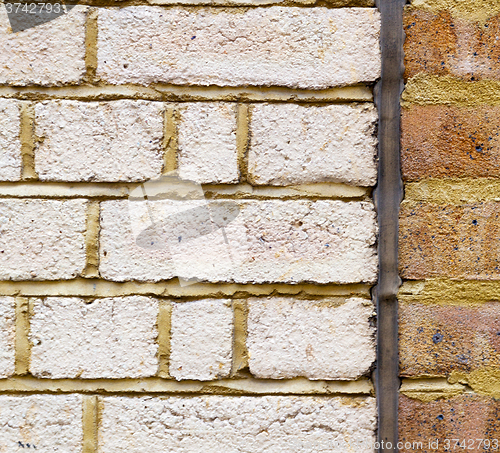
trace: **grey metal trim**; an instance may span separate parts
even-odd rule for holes
[[[404,37],[402,17],[405,0],[377,0],[376,3],[381,13],[381,33],[382,71],[380,80],[375,89],[375,101],[378,107],[379,121],[378,137],[379,141],[379,163],[378,184],[373,194],[378,214],[379,236],[378,248],[379,260],[379,280],[374,292],[377,308],[378,323],[377,336],[377,366],[375,372],[375,380],[378,410],[378,432],[379,452],[397,452],[398,430],[398,397],[400,382],[399,378],[398,345],[398,311],[397,292],[401,282],[398,273],[398,214],[403,192],[400,167],[400,97],[403,87],[403,49]]]

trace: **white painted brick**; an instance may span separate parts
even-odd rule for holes
[[[21,145],[19,137],[20,131],[20,104],[17,100],[0,99],[0,180],[7,181],[16,181],[20,179],[22,162],[21,153]]]
[[[106,102],[83,102],[62,100],[64,101],[47,101],[36,105],[36,135],[41,138],[35,153],[35,168],[41,180],[64,181],[141,181],[160,177],[163,165],[163,155],[162,146],[163,130],[162,103],[156,102],[125,100]]]
[[[82,426],[82,395],[46,395],[12,396],[0,395],[0,452],[6,452],[34,451],[52,453],[81,453],[83,437]]]
[[[100,453],[142,453],[146,451],[174,451],[178,453],[193,453],[197,452],[214,453],[226,452],[231,453],[286,453],[290,452],[313,453],[325,452],[347,453],[373,453],[373,448],[376,414],[375,398],[360,398],[275,396],[249,397],[202,396],[187,398],[146,398],[104,397],[99,434]]]
[[[179,174],[181,178],[195,181],[199,183],[234,183],[238,181],[239,175],[237,156],[236,133],[236,103],[189,103],[183,104],[180,110],[180,117],[178,145],[178,164]]]
[[[157,326],[158,303],[155,299],[139,296],[98,299],[89,304],[79,298],[50,298],[34,300],[30,339],[32,344],[30,372],[35,376],[45,378],[82,378],[86,379],[107,378],[135,378],[155,375],[158,368],[156,339],[157,335]]]
[[[322,107],[306,106],[291,104],[258,104],[253,106],[251,118],[251,141],[248,157],[248,170],[251,180],[257,184],[285,185],[324,182],[338,182],[364,186],[375,185],[377,175],[375,126],[377,121],[377,112],[372,104],[348,105],[330,105]]]
[[[98,76],[113,84],[134,83],[147,85],[156,81],[184,85],[210,85],[227,86],[256,85],[319,89],[376,80],[380,73],[380,54],[379,41],[380,15],[375,8],[343,8],[339,9],[274,7],[232,11],[203,8],[189,11],[181,8],[162,9],[157,7],[129,7],[99,11],[99,28]]]
[[[69,279],[78,276],[85,267],[86,200],[71,200],[63,201],[51,200],[1,199],[0,204],[0,280],[46,280]]]
[[[374,328],[370,326],[370,318],[374,313],[374,307],[370,301],[357,298],[349,299],[341,305],[335,299],[309,300],[302,300],[291,298],[270,297],[265,299],[253,298],[249,300],[248,334],[247,345],[250,359],[249,363],[251,373],[258,378],[279,379],[303,376],[312,379],[355,379],[368,372],[375,358]]]
[[[15,298],[11,297],[0,297],[0,378],[7,378],[14,374],[15,368]]]
[[[100,272],[104,278],[116,281],[138,280],[143,281],[155,281],[168,279],[178,276],[185,279],[197,279],[211,281],[231,281],[243,283],[285,282],[292,283],[307,281],[326,283],[374,282],[377,274],[375,212],[371,202],[314,201],[253,201],[237,200],[230,206],[239,206],[239,215],[222,230],[189,239],[186,235],[196,236],[208,224],[203,211],[198,215],[194,209],[202,204],[198,201],[161,200],[144,203],[131,204],[132,222],[127,201],[107,201],[101,203]],[[150,250],[136,242],[140,232],[153,227],[149,215],[153,212],[158,238],[158,250]],[[210,204],[213,213],[223,209],[229,203],[216,201]],[[192,209],[189,224],[185,224],[187,209]]]
[[[178,380],[191,379],[204,381],[227,377],[231,371],[232,351],[233,315],[229,300],[202,300],[192,302],[174,303],[172,308],[171,333],[170,375]]]
[[[11,85],[25,85],[36,84],[48,86],[81,82],[85,73],[85,24],[87,11],[85,7],[77,6],[68,13],[50,21],[25,30],[12,33],[5,7],[0,9],[0,83]]]

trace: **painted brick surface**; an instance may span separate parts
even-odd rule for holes
[[[341,303],[337,300],[305,300],[272,297],[267,299],[252,298],[249,302],[248,335],[247,345],[250,358],[249,362],[251,374],[260,378],[278,379],[304,376],[310,379],[355,379],[368,372],[375,358],[374,328],[370,326],[370,319],[374,314],[374,308],[371,301],[354,298]]]
[[[33,375],[44,378],[74,378],[78,377],[86,379],[107,378],[133,378],[151,376],[156,374],[158,368],[156,339],[157,335],[158,302],[154,299],[138,296],[131,297],[98,299],[90,303],[78,298],[51,298],[34,300],[30,339],[33,345],[30,370]]]
[[[500,67],[499,63],[500,49],[498,42],[500,35],[500,21],[499,16],[491,17],[482,23],[455,17],[448,11],[442,11],[438,13],[409,9],[404,17],[406,38],[404,47],[405,57],[405,77],[411,77],[421,72],[443,76],[448,75],[470,81],[476,81],[482,79],[498,79],[500,75]]]
[[[430,204],[402,205],[400,217],[400,271],[403,278],[414,279],[430,278],[439,276],[475,280],[500,280],[500,266],[498,237],[500,236],[499,225],[500,204],[495,202],[485,202],[458,206]]]
[[[185,379],[208,380],[227,377],[231,370],[233,330],[233,313],[229,300],[202,300],[192,302],[174,303],[172,308],[171,331],[170,375],[179,380]]]
[[[461,395],[449,399],[426,402],[411,399],[405,396],[401,396],[399,402],[399,441],[404,443],[408,442],[411,444],[423,441],[423,448],[412,448],[404,448],[399,451],[407,453],[418,451],[423,452],[435,452],[442,453],[457,450],[464,450],[455,441],[447,448],[446,439],[459,439],[460,443],[466,440],[465,446],[467,451],[479,452],[493,450],[495,443],[500,449],[500,437],[498,433],[500,429],[500,411],[499,403],[492,398],[478,395]],[[484,442],[478,447],[479,443],[477,439],[490,439],[489,448],[485,448]],[[436,444],[429,446],[429,441],[434,442],[438,440],[438,448],[433,448]],[[469,439],[474,439],[474,444],[469,444]]]
[[[98,77],[113,84],[134,83],[147,85],[156,81],[181,85],[209,85],[228,86],[248,85],[267,86],[272,85],[317,89],[376,80],[380,73],[380,51],[378,42],[380,22],[378,12],[370,8],[335,9],[317,8],[309,9],[276,7],[229,11],[208,9],[186,10],[174,8],[166,10],[154,7],[131,7],[104,10],[99,14]]]
[[[179,177],[201,183],[234,183],[238,181],[239,177],[236,137],[236,103],[186,103],[180,107],[180,117],[177,160],[178,160]]]
[[[0,204],[0,280],[46,280],[69,279],[78,276],[85,266],[85,254],[86,202],[82,200],[69,200],[65,201],[45,200],[1,199]]]
[[[430,105],[426,106],[413,106],[402,111],[402,146],[401,153],[403,178],[410,181],[426,178],[480,177],[500,177],[500,119],[500,108],[493,106],[479,106],[474,108],[450,106]]]
[[[160,177],[163,165],[162,139],[163,135],[162,103],[156,102],[123,100],[108,102],[83,102],[62,100],[39,103],[35,106],[36,120],[35,134],[40,138],[35,154],[35,168],[41,180],[60,181],[140,181]]]
[[[270,451],[277,453],[295,451],[310,453],[322,451],[337,452],[371,452],[375,425],[375,400],[370,398],[303,397],[287,396],[240,397],[204,396],[187,398],[103,398],[103,406],[99,444],[101,453],[116,453],[125,450],[131,453],[141,453],[149,449],[160,451],[174,450],[179,453],[189,453],[201,451],[212,453],[223,451],[250,453]],[[144,417],[148,417],[150,424],[143,423]]]
[[[47,86],[66,84],[73,84],[82,82],[85,74],[85,24],[87,13],[86,8],[77,6],[69,14],[65,14],[55,20],[41,24],[23,31],[12,33],[5,7],[0,12],[0,83],[10,85],[26,85],[37,84]]]
[[[287,185],[320,182],[341,182],[356,185],[367,186],[374,185],[376,181],[376,138],[374,137],[377,114],[373,104],[347,105],[330,105],[323,107],[309,107],[293,104],[261,104],[253,106],[251,117],[251,142],[248,155],[248,170],[251,180],[257,184]]]
[[[454,372],[469,372],[486,367],[493,367],[498,368],[500,364],[500,305],[497,301],[479,306],[465,307],[459,306],[428,306],[420,304],[402,304],[399,309],[400,349],[400,360],[401,374],[405,376],[426,375],[448,375]]]
[[[14,100],[0,99],[0,180],[7,181],[15,181],[20,179],[21,175],[21,145],[19,137],[20,125],[20,103]]]
[[[0,424],[1,428],[0,445],[0,451],[9,452],[26,451],[35,451],[61,453],[66,453],[70,452],[81,453],[83,436],[82,431],[82,397],[78,395],[42,395],[16,396],[0,395]]]
[[[0,297],[0,378],[6,378],[14,374],[15,366],[15,298],[11,297]]]
[[[213,202],[210,206],[215,213],[224,208],[239,214],[223,231],[207,232],[204,225],[206,210],[195,211],[201,202],[165,200],[151,203],[114,201],[101,202],[100,271],[104,278],[117,281],[138,280],[144,281],[169,279],[175,276],[213,281],[258,282],[289,282],[312,281],[320,283],[333,282],[345,283],[363,281],[372,282],[376,279],[377,263],[374,246],[376,236],[375,213],[370,202],[310,201],[238,201],[227,208],[227,202]],[[149,235],[157,242],[153,249],[147,248],[151,242],[141,245],[147,227]],[[185,229],[188,224],[191,228],[200,230],[199,237]],[[150,211],[160,226],[156,227],[150,222]],[[184,213],[189,209],[189,217]]]

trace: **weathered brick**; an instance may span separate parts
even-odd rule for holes
[[[419,304],[400,304],[399,313],[399,329],[400,371],[403,376],[430,375],[448,375],[455,371],[469,372],[485,367],[493,367],[498,368],[500,364],[500,305],[497,301],[482,305],[470,307],[462,306],[431,306]]]
[[[437,106],[415,106],[402,110],[402,138],[401,160],[403,179],[411,181],[428,178],[477,177],[500,177],[500,107],[482,106],[472,108],[435,105]]]
[[[428,453],[441,453],[453,451],[469,451],[478,452],[499,450],[500,446],[500,403],[489,397],[472,394],[473,395],[462,395],[443,400],[427,402],[411,399],[402,395],[399,401],[399,441],[403,444],[399,451],[403,453],[417,452]],[[460,443],[466,440],[466,448],[462,448],[454,442],[447,443],[445,439],[459,439]],[[479,444],[479,439],[486,439],[490,441],[489,448],[485,448],[485,443]],[[474,443],[469,443],[470,439],[474,439]],[[493,448],[496,443],[497,448]]]
[[[126,7],[128,8],[103,10],[99,12],[98,76],[112,84],[135,83],[147,85],[154,82],[171,83],[181,85],[211,85],[228,86],[251,85],[274,85],[317,89],[377,80],[380,73],[380,56],[379,39],[380,17],[378,11],[372,8],[356,8],[344,9],[272,7],[230,11],[204,8],[192,10],[177,8],[165,9],[154,7]]]
[[[133,296],[120,298],[97,299],[90,303],[78,298],[50,298],[34,300],[30,339],[32,344],[30,372],[35,376],[45,378],[133,378],[151,376],[156,374],[158,368],[156,339],[157,335],[158,302],[148,297]]]
[[[85,267],[85,250],[86,202],[82,200],[70,200],[64,201],[48,200],[2,199],[0,203],[0,280],[46,280],[69,279],[78,276]]]
[[[0,378],[5,378],[14,374],[15,368],[15,298],[11,297],[0,297]]]
[[[247,345],[250,358],[249,363],[252,374],[260,378],[280,379],[304,376],[310,379],[356,379],[369,370],[375,358],[374,328],[370,326],[370,318],[375,313],[371,301],[354,298],[342,303],[334,299],[310,300],[271,297],[265,299],[253,298],[249,300],[248,335]]]
[[[61,453],[81,453],[83,437],[82,426],[82,395],[44,395],[14,396],[0,395],[0,424],[1,428],[0,443],[0,451],[9,452],[26,451],[35,451]]]
[[[239,178],[238,161],[238,153],[236,141],[236,103],[184,103],[180,109],[180,123],[178,129],[178,152],[177,157],[179,174],[181,178],[196,181],[200,183],[237,183]]]
[[[222,229],[210,233],[206,228],[210,220],[202,202],[162,200],[148,202],[107,201],[101,203],[100,272],[104,278],[116,281],[138,280],[155,281],[178,277],[213,281],[260,282],[291,282],[312,281],[320,283],[333,282],[374,282],[377,271],[377,261],[374,246],[376,235],[375,212],[370,202],[313,201],[214,201],[209,206],[213,213],[224,213],[225,217],[238,216]],[[152,212],[155,224],[149,219]]]
[[[233,326],[233,314],[229,300],[203,300],[198,301],[174,303],[172,308],[171,331],[170,375],[178,380],[187,379],[203,380],[203,381],[227,377],[231,370]]]
[[[18,101],[6,99],[0,99],[0,180],[9,181],[15,181],[20,179],[22,162],[21,155],[20,130],[20,105]]]
[[[262,104],[253,106],[251,117],[251,140],[248,156],[248,170],[251,180],[257,184],[283,185],[322,182],[339,182],[364,186],[374,185],[376,181],[376,139],[374,135],[377,118],[376,110],[372,104],[348,105],[331,105],[323,107],[315,107],[290,104]]]
[[[162,103],[156,102],[123,100],[107,102],[83,102],[62,100],[64,101],[47,101],[37,104],[35,108],[36,122],[35,132],[39,139],[35,155],[35,168],[41,180],[64,181],[140,181],[160,177],[163,165],[163,155],[162,146],[163,130]]]
[[[498,240],[500,236],[500,203],[491,202],[457,206],[429,204],[402,205],[400,216],[400,271],[403,278],[412,279],[420,279],[434,277],[446,277],[476,280],[500,280],[500,244]]]
[[[77,6],[69,13],[55,19],[13,34],[11,29],[5,8],[0,9],[0,83],[11,85],[28,85],[35,84],[49,86],[65,84],[73,84],[81,82],[85,74],[85,26],[87,11],[85,7]]]
[[[304,453],[353,451],[364,453],[373,451],[376,411],[374,398],[307,397],[286,396],[241,397],[204,396],[187,398],[148,398],[104,397],[99,434],[100,453],[116,453],[121,452],[140,453],[153,449],[157,451],[174,451],[180,453],[204,452],[213,453],[224,451],[247,453],[270,451],[278,453],[291,451]]]
[[[450,11],[441,11],[437,13],[414,9],[409,9],[404,16],[404,26],[406,37],[404,46],[405,62],[405,76],[408,78],[420,73],[439,75],[449,75],[466,80],[493,79],[500,79],[500,48],[498,41],[500,34],[500,16],[495,16],[488,19],[483,24],[464,19],[454,18]]]

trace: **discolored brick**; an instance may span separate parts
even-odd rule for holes
[[[460,278],[472,280],[500,280],[500,202],[486,202],[459,206],[428,204],[413,205],[402,203],[400,215],[400,236],[399,240],[400,274],[404,279],[421,279],[433,277],[441,277]]]
[[[403,178],[408,181],[418,180],[423,178],[480,177],[496,177],[500,175],[500,107],[486,106],[471,108],[450,106],[433,105],[429,106],[416,106],[402,110],[402,136],[401,161]]]
[[[500,367],[500,305],[496,301],[479,306],[472,307],[462,306],[431,306],[420,304],[400,304],[399,311],[399,330],[400,372],[402,376],[431,375],[448,375],[455,371],[469,372],[484,367]]]
[[[461,395],[449,399],[427,402],[411,399],[402,395],[399,401],[399,453],[436,453],[454,451],[464,451],[473,452],[494,451],[500,449],[500,402],[492,398],[473,394]],[[466,448],[462,448],[450,440],[458,438],[459,444],[466,440]],[[490,448],[486,450],[484,441],[480,444],[478,439],[489,440]],[[447,447],[447,438],[451,445]],[[493,445],[497,445],[496,450]]]
[[[431,12],[413,9],[408,9],[404,16],[404,27],[406,38],[404,46],[405,60],[405,77],[410,78],[419,73],[425,73],[443,76],[448,75],[471,81],[482,79],[500,79],[500,47],[498,40],[500,33],[500,16],[493,16],[482,24],[453,17],[449,11],[441,11],[436,14]]]

